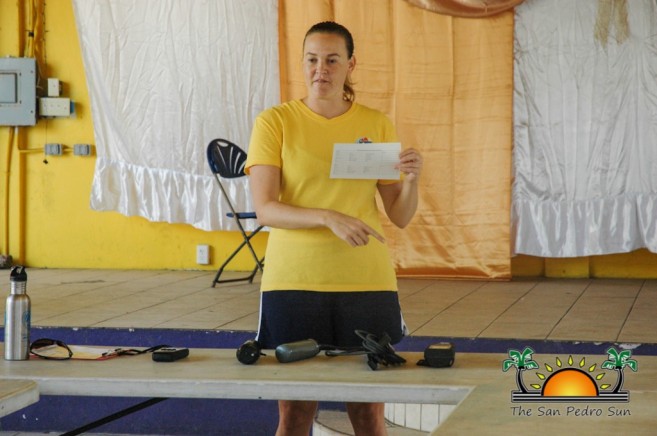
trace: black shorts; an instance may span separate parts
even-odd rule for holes
[[[380,337],[386,332],[390,337],[392,344],[399,342],[407,332],[402,316],[397,291],[334,292],[291,291],[267,291],[261,293],[260,316],[258,333],[256,339],[266,349],[274,349],[280,344],[313,338],[320,344],[341,347],[353,347],[361,345],[362,339],[355,334],[354,330],[362,330]]]

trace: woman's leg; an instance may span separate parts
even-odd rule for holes
[[[279,410],[279,423],[276,436],[308,436],[312,427],[317,410],[318,404],[316,401],[295,401],[281,400],[278,402]]]
[[[348,415],[354,429],[356,436],[386,436],[387,434],[384,413],[384,403],[347,403],[347,409]]]

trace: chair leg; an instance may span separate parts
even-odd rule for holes
[[[262,229],[262,225],[252,232],[247,236],[243,230],[242,228],[242,233],[245,238],[245,242],[256,264],[256,270],[258,269],[262,272],[263,272],[262,261],[258,259],[258,257],[255,252],[250,242],[250,239]]]
[[[264,257],[258,261],[250,276],[248,277],[249,281],[251,284],[255,276],[258,271],[259,270],[263,271],[264,265],[264,260],[265,258]]]
[[[255,276],[258,270],[263,271],[263,265],[264,257],[260,260],[257,256],[250,242],[251,238],[261,230],[264,226],[260,226],[255,230],[247,235],[240,223],[239,227],[244,239],[242,243],[237,248],[223,263],[218,270],[212,283],[212,287],[215,287],[217,283],[223,283],[245,281],[252,283]],[[248,247],[255,261],[256,265],[253,271],[249,276],[232,279],[227,279],[221,280],[219,279],[225,268],[236,255],[241,251],[244,246]]]
[[[218,270],[215,277],[213,281],[212,287],[214,287],[217,283],[224,282],[240,281],[245,279],[233,279],[219,280],[219,276],[220,277],[224,269],[247,243],[246,239],[238,247],[223,263]]]

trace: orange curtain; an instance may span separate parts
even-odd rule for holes
[[[385,112],[395,122],[402,145],[417,147],[425,156],[425,167],[421,181],[420,208],[412,223],[404,231],[386,225],[386,235],[399,276],[453,277],[499,279],[510,279],[510,203],[512,124],[513,13],[508,11],[487,19],[456,18],[437,14],[415,7],[403,0],[280,0],[281,95],[283,100],[301,98],[306,94],[301,69],[302,43],[306,30],[317,21],[334,20],[349,28],[355,39],[356,70],[353,76],[357,101]]]

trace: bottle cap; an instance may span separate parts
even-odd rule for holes
[[[11,269],[10,280],[10,281],[15,282],[26,282],[27,280],[27,275],[25,271],[25,267],[23,266],[16,266]]]

